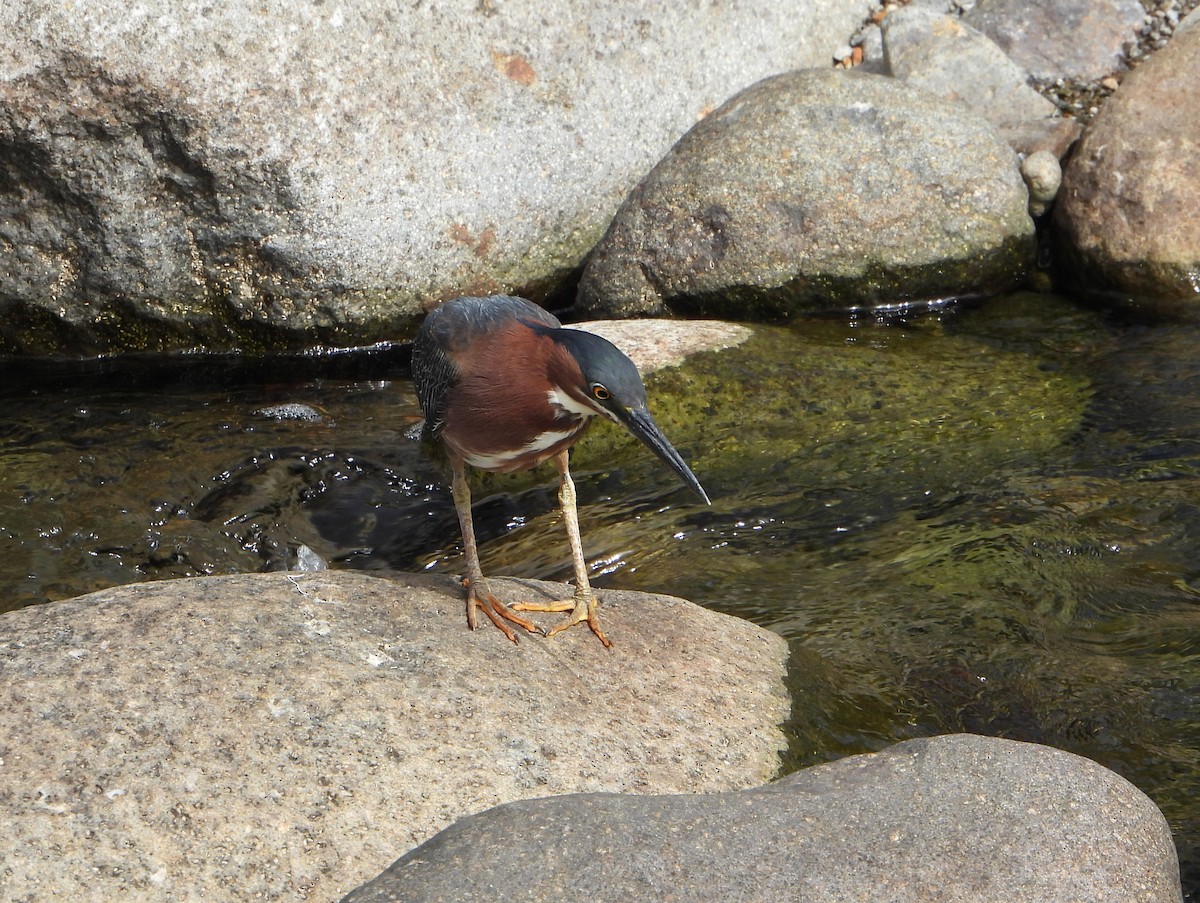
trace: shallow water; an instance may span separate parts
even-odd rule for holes
[[[585,543],[597,585],[668,592],[753,620],[788,637],[792,650],[792,768],[884,746],[901,739],[959,730],[1044,742],[1090,756],[1124,775],[1156,799],[1175,830],[1192,899],[1200,896],[1200,468],[1200,333],[1190,325],[1118,323],[1052,296],[1022,294],[964,310],[889,322],[806,321],[766,331],[742,350],[707,356],[650,380],[651,405],[715,501],[703,508],[650,456],[607,425],[593,429],[574,457]],[[315,360],[244,363],[188,359],[91,370],[7,366],[0,438],[0,584],[7,609],[133,580],[293,566],[301,544],[340,567],[460,570],[457,527],[442,471],[409,434],[420,415],[401,367],[391,358],[370,358],[354,369]],[[486,572],[567,579],[570,569],[549,468],[531,477],[487,478],[476,492],[476,517]]]

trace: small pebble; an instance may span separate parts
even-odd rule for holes
[[[317,572],[328,568],[328,564],[325,559],[316,552],[306,545],[300,544],[296,551],[297,556],[296,569],[301,572]]]
[[[1060,161],[1056,155],[1048,151],[1042,150],[1029,155],[1021,164],[1020,170],[1030,194],[1029,206],[1030,214],[1034,216],[1042,216],[1047,212],[1061,185],[1062,173]]]

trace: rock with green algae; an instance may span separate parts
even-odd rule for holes
[[[962,106],[886,77],[814,68],[773,76],[744,89],[692,128],[630,193],[586,265],[578,293],[579,308],[589,315],[658,315],[661,311],[760,320],[815,310],[846,309],[1005,291],[1021,281],[1032,263],[1035,235],[1015,154],[983,119]]]
[[[1046,372],[1035,357],[978,343],[944,342],[928,332],[876,332],[860,344],[845,342],[845,324],[812,320],[790,328],[755,326],[753,338],[737,347],[696,355],[683,364],[647,376],[651,412],[674,444],[685,454],[703,483],[742,491],[759,481],[789,489],[851,479],[859,487],[937,473],[943,481],[974,474],[994,463],[1048,451],[1077,429],[1088,397],[1086,380],[1066,372]],[[572,467],[578,471],[660,466],[625,430],[598,422],[572,450]],[[490,487],[529,485],[531,476],[488,477],[482,479]],[[896,355],[889,345],[925,343],[922,356]],[[663,482],[674,479],[663,470]]]

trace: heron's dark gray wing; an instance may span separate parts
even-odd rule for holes
[[[507,321],[518,320],[551,328],[561,327],[561,322],[549,312],[527,300],[519,297],[498,295],[485,297],[461,297],[445,303],[430,313],[426,320],[430,330],[438,336],[440,344],[448,350],[464,350],[470,347],[479,336],[494,333]]]
[[[441,429],[445,414],[446,400],[450,390],[458,380],[457,369],[434,332],[423,327],[414,339],[411,368],[419,404],[425,416],[425,430],[428,434],[436,436]]]

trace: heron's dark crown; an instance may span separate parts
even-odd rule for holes
[[[646,391],[638,370],[631,360],[611,342],[596,334],[577,329],[544,327],[538,324],[530,324],[533,329],[550,337],[567,351],[579,366],[585,388],[597,383],[603,385],[622,406],[628,408],[644,407],[646,403]]]

